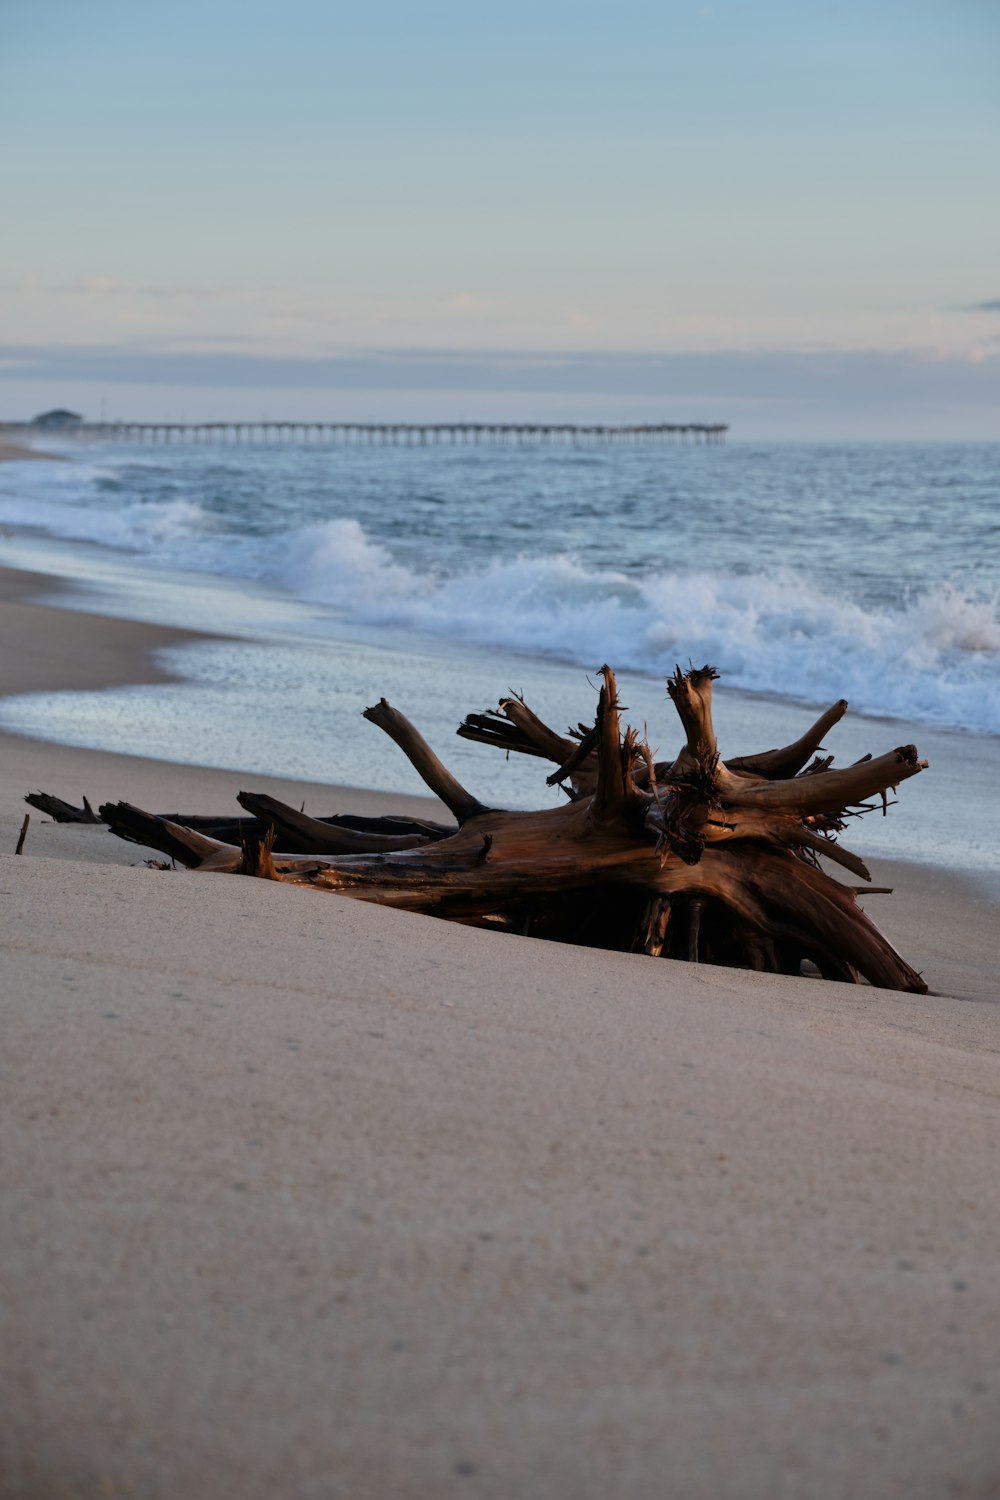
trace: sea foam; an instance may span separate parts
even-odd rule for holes
[[[815,544],[815,529],[845,486],[840,472],[821,486],[814,476],[824,454],[764,456],[782,475],[780,488],[771,477],[753,503],[724,497],[719,454],[689,473],[690,494],[662,489],[662,472],[588,471],[553,467],[549,494],[532,459],[502,455],[524,471],[468,470],[470,458],[433,457],[434,469],[389,471],[399,456],[352,455],[357,473],[313,455],[264,453],[219,458],[196,453],[106,456],[99,462],[0,465],[0,523],[33,526],[54,536],[108,547],[160,568],[259,581],[329,611],[332,632],[338,619],[385,632],[387,640],[411,635],[559,659],[593,669],[606,659],[622,670],[665,675],[678,662],[709,662],[745,691],[820,704],[845,695],[856,711],[1000,734],[1000,623],[997,595],[949,577],[938,556],[944,538],[966,573],[981,559],[992,507],[992,456],[981,455],[982,478],[966,486],[949,523],[931,524],[944,504],[912,454],[857,456],[855,526],[882,526],[868,551],[867,574],[856,574],[851,547],[836,568],[836,527]],[[904,472],[908,493],[883,515],[871,499],[898,472]],[[908,526],[909,574],[884,550],[895,526]],[[760,556],[785,556],[798,547],[796,566],[760,567]],[[807,479],[820,495],[807,510],[798,496]],[[511,552],[511,535],[532,536],[533,550]],[[715,558],[711,567],[681,566],[690,556]],[[740,483],[749,486],[755,470],[742,460]],[[771,527],[768,548],[757,541],[761,527]],[[916,517],[912,494],[923,495],[924,511]],[[624,559],[619,566],[602,565],[603,555]],[[628,504],[614,497],[632,483]],[[616,542],[607,546],[608,528],[617,525]],[[898,572],[915,580],[900,590]]]
[[[302,596],[361,622],[556,657],[593,668],[606,658],[620,668],[655,674],[670,672],[677,661],[711,662],[731,684],[749,691],[816,702],[845,695],[859,711],[1000,733],[1000,623],[997,598],[976,600],[949,582],[909,595],[902,604],[873,607],[821,591],[790,572],[658,571],[641,577],[612,569],[589,569],[570,554],[515,557],[451,575],[407,568],[368,535],[356,518],[312,525],[289,540],[275,579]]]

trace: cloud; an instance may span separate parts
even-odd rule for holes
[[[602,396],[709,403],[772,399],[792,404],[850,403],[873,409],[897,403],[987,403],[1000,401],[1000,354],[978,352],[977,358],[917,351],[756,350],[660,354],[535,352],[425,348],[371,350],[357,349],[322,355],[275,353],[227,347],[221,338],[215,347],[130,344],[79,346],[0,345],[0,356],[6,375],[31,380],[246,390],[361,390],[389,392],[460,391],[536,396]]]
[[[977,303],[962,305],[958,310],[968,312],[1000,313],[1000,298],[995,298],[982,301]]]

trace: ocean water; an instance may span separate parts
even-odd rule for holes
[[[591,675],[607,659],[623,677],[632,714],[665,754],[677,737],[661,681],[677,662],[716,665],[722,749],[733,754],[798,734],[814,709],[844,695],[855,716],[830,739],[839,759],[916,739],[982,769],[1000,761],[1000,449],[997,445],[758,445],[733,441],[724,447],[350,447],[334,445],[181,446],[69,445],[66,462],[0,465],[0,561],[51,570],[78,583],[88,607],[215,631],[226,639],[170,653],[179,683],[98,694],[31,695],[0,704],[3,726],[75,743],[358,785],[411,788],[408,767],[357,714],[383,693],[433,735],[452,735],[459,717],[517,688],[559,729],[593,713]],[[495,800],[521,806],[547,799],[536,764],[504,765],[488,750],[453,741],[438,748],[472,783],[502,779]],[[970,864],[989,863],[993,853],[981,827]],[[886,852],[927,853],[894,836]]]

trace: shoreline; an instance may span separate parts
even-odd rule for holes
[[[345,810],[374,815],[393,811],[437,818],[447,814],[429,794],[365,789],[332,780],[320,781],[63,744],[0,729],[1,790],[0,831],[7,825],[11,849],[24,814],[24,793],[41,789],[77,803],[85,794],[95,808],[103,801],[124,800],[150,809],[212,814],[237,812],[236,791],[252,787],[321,815]],[[74,610],[72,583],[49,575],[0,565],[0,630],[21,648],[0,658],[0,697],[28,691],[108,687],[179,680],[155,660],[156,651],[179,644],[217,639],[204,633]],[[926,913],[932,908],[947,907],[956,952],[948,962],[944,944],[931,945],[942,973],[928,976],[933,994],[953,993],[967,999],[991,996],[989,923],[1000,910],[998,879],[983,869],[957,867],[924,859],[881,856],[858,840],[872,874],[873,887],[892,886],[892,896],[872,895],[869,912],[896,947],[907,954],[921,951]],[[134,865],[143,852],[137,847],[106,836],[105,828],[55,824],[33,811],[29,837],[33,851],[50,858],[95,860],[102,864]],[[64,597],[66,605],[37,604],[31,597],[39,593]],[[972,963],[965,963],[961,949],[973,951]],[[991,950],[1000,963],[1000,945],[993,941]]]
[[[173,646],[225,640],[218,634],[74,609],[74,582],[56,575],[0,563],[0,632],[19,643],[19,653],[0,658],[0,699],[24,693],[90,690],[185,681],[183,677],[158,662],[155,653]],[[433,799],[425,792],[365,789],[342,780],[248,770],[238,765],[218,765],[75,745],[0,727],[0,744],[9,763],[14,756],[25,764],[24,746],[48,747],[43,759],[72,757],[80,767],[92,767],[90,774],[105,779],[104,763],[122,765],[126,780],[134,779],[136,766],[145,768],[144,783],[152,783],[152,766],[168,767],[170,774],[185,772],[206,777],[222,788],[234,780],[266,789],[284,801],[333,797],[367,812],[405,806],[433,817]],[[909,869],[960,882],[979,898],[1000,904],[1000,871],[904,853],[881,854],[861,837],[856,840],[873,873],[873,885],[896,884]],[[40,594],[66,600],[58,605],[32,602]],[[852,729],[863,723],[894,723],[857,715]],[[732,699],[746,699],[747,695],[736,689]],[[100,800],[119,796],[110,792]]]
[[[465,1500],[526,1493],[544,1500],[737,1500],[794,1491],[820,1500],[877,1492],[881,1500],[934,1500],[948,1492],[988,1500],[1000,1487],[996,1421],[1000,1335],[1000,1104],[996,905],[945,868],[871,860],[875,883],[897,885],[869,910],[932,987],[926,997],[618,954],[489,932],[273,883],[153,870],[103,827],[53,824],[34,812],[23,856],[12,855],[28,790],[208,813],[227,810],[244,783],[322,811],[428,810],[428,800],[89,751],[3,733],[0,742],[0,942],[6,1082],[0,1145],[0,1497],[10,1500],[53,1494],[305,1500],[332,1489],[362,1500]],[[0,681],[76,685],[81,672],[149,682],[165,629],[30,603],[33,581],[1,579],[0,624],[25,654],[4,653]]]
[[[30,443],[12,440],[4,436],[0,436],[0,463],[8,462],[41,461],[66,462],[64,455],[35,448]]]
[[[0,664],[0,698],[26,692],[93,689],[176,680],[153,656],[154,651],[211,637],[198,632],[73,609],[74,586],[58,576],[0,565],[0,629],[5,639],[18,641],[18,655],[5,654]],[[68,600],[64,606],[35,602],[39,593]]]
[[[19,641],[18,652],[0,656],[0,698],[24,692],[106,687],[178,680],[153,657],[156,651],[179,644],[218,638],[202,633],[72,609],[73,587],[62,579],[0,565],[0,630],[6,639]],[[181,806],[167,794],[174,789],[201,787],[212,805],[191,804],[190,811],[218,811],[235,804],[235,789],[250,780],[283,800],[301,800],[303,786],[334,796],[357,811],[375,814],[393,807],[433,815],[440,810],[433,798],[352,788],[338,783],[304,783],[298,778],[262,775],[237,768],[221,768],[62,744],[0,729],[3,789],[9,794],[15,776],[25,782],[22,794],[41,788],[72,800],[75,794],[55,784],[68,781],[93,803],[120,797],[140,805]],[[65,597],[67,604],[56,606],[32,602],[38,593]],[[74,825],[45,825],[66,835]],[[135,856],[135,846],[121,845],[124,854]],[[93,795],[82,782],[98,789]]]

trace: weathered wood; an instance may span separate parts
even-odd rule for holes
[[[378,704],[365,709],[363,717],[380,727],[397,743],[428,787],[453,814],[460,825],[485,811],[485,806],[469,793],[445,767],[424,739],[407,718],[382,698]]]
[[[395,834],[375,833],[347,828],[312,818],[300,811],[268,795],[240,791],[236,800],[250,812],[263,827],[271,832],[271,845],[277,849],[276,836],[281,836],[281,850],[285,852],[330,854],[383,852],[425,846],[430,840],[426,833]]]
[[[450,836],[456,827],[428,820],[395,815],[381,816],[366,816],[355,814],[335,814],[306,821],[325,825],[334,830],[340,829],[375,835],[385,843],[372,842],[370,849],[394,847],[400,838],[423,842]],[[205,834],[211,838],[238,846],[250,840],[263,838],[278,820],[273,817],[266,818],[161,812],[156,817]],[[48,813],[56,822],[102,824],[106,821],[100,813],[95,813],[85,797],[83,810],[47,793],[27,794],[24,800]],[[287,839],[277,829],[274,845],[275,852],[300,852],[300,839],[290,830]],[[325,853],[348,849],[348,843],[331,835]],[[294,810],[271,799],[274,806]]]
[[[745,770],[770,779],[784,778],[796,775],[820,747],[824,738],[831,728],[842,719],[848,708],[847,700],[840,699],[820,716],[813,726],[795,742],[783,748],[727,760],[726,765],[731,770]]]
[[[48,815],[56,822],[69,823],[98,824],[102,821],[94,812],[87,798],[83,797],[82,806],[78,808],[62,799],[43,792],[25,794],[24,800],[31,806]]]
[[[389,733],[459,822],[451,832],[332,828],[260,793],[239,797],[269,836],[246,838],[241,849],[120,803],[101,807],[114,831],[199,869],[255,875],[473,924],[661,956],[796,974],[807,960],[826,977],[921,992],[925,982],[894,950],[857,903],[857,889],[838,883],[819,864],[825,857],[869,881],[865,863],[835,839],[846,818],[926,767],[910,745],[839,771],[815,751],[847,705],[837,702],[798,740],[785,748],[723,762],[712,723],[712,667],[676,672],[667,687],[684,729],[685,742],[674,762],[656,763],[633,729],[622,730],[615,674],[604,666],[593,731],[582,726],[579,745],[554,734],[518,697],[510,697],[469,736],[559,762],[561,772],[574,757],[575,800],[528,814],[489,808],[456,781],[406,718],[384,701],[365,714]],[[277,838],[295,845],[295,854],[278,852]]]
[[[573,750],[573,741],[554,732],[526,704],[520,695],[512,694],[500,702],[499,709],[523,736],[526,748],[530,748],[531,752],[557,762],[564,761]]]

